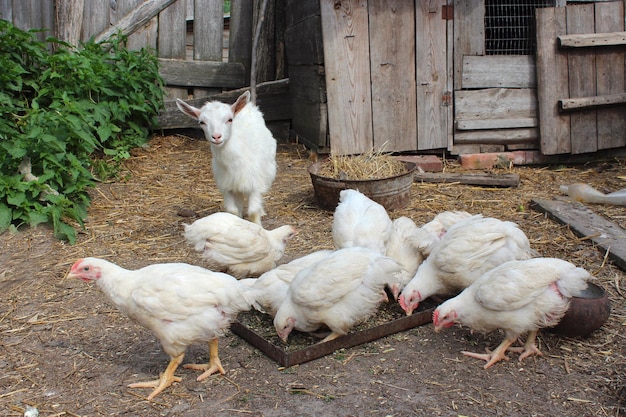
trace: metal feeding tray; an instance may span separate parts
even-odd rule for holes
[[[382,313],[397,317],[381,324],[374,324],[366,329],[364,324],[346,335],[327,342],[321,343],[314,336],[294,331],[289,339],[290,343],[294,336],[305,343],[300,342],[297,346],[305,346],[294,350],[289,350],[289,346],[282,343],[274,331],[271,337],[264,337],[259,330],[250,325],[243,325],[244,319],[237,320],[231,324],[231,331],[245,340],[283,367],[289,367],[320,358],[343,348],[349,348],[359,345],[390,335],[432,322],[432,314],[438,303],[427,298],[411,316],[404,316],[397,303],[388,303],[381,306]],[[266,326],[273,326],[271,317],[255,311],[243,313],[249,315],[258,315],[257,319],[264,320]],[[274,344],[270,338],[276,341]]]

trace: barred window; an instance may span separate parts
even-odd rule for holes
[[[485,0],[485,55],[534,55],[536,46],[535,8],[554,7],[554,0],[521,0],[513,1]]]

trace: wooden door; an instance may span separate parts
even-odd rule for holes
[[[624,2],[616,1],[537,10],[537,71],[541,148],[542,154],[585,153],[626,146],[626,109],[625,68],[626,34],[624,30]]]
[[[456,0],[454,4],[454,138],[449,150],[456,154],[521,149],[537,149],[539,138],[536,81],[536,62],[533,48],[527,46],[532,43],[534,26],[533,19],[538,2],[488,2],[484,0]],[[546,1],[542,6],[551,6],[555,3]]]
[[[447,148],[452,139],[452,47],[453,43],[452,28],[453,22],[452,1],[440,0],[418,1],[416,2],[416,39],[415,46],[416,50],[417,104],[417,128],[418,150],[423,150]]]
[[[448,21],[442,18],[448,0],[434,0],[410,2],[403,0],[320,0],[324,51],[330,144],[331,152],[337,154],[356,154],[381,149],[388,151],[411,151],[447,147],[451,114],[447,91],[451,91],[451,77],[448,69],[451,65],[448,59]]]

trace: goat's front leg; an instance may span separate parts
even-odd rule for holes
[[[263,201],[261,193],[257,192],[254,192],[249,195],[248,200],[248,211],[247,209],[249,221],[253,222],[257,224],[261,225],[261,218],[265,213],[263,207]]]
[[[242,198],[237,193],[231,192],[223,192],[223,202],[224,210],[229,213],[233,214],[239,217],[243,218],[243,211],[244,203]]]

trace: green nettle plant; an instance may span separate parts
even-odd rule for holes
[[[146,143],[157,124],[157,115],[163,104],[163,81],[158,72],[158,60],[150,50],[130,51],[124,48],[125,37],[119,36],[103,45],[90,41],[75,48],[54,38],[41,42],[34,35],[34,31],[25,32],[0,19],[0,148],[0,233],[23,225],[52,224],[56,238],[76,242],[76,227],[83,227],[89,201],[88,190],[99,180],[115,175],[120,162],[129,157],[131,149]]]

